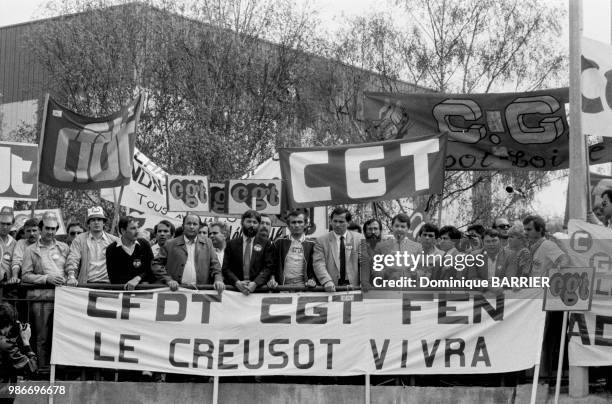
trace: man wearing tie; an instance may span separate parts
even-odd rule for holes
[[[273,246],[269,238],[258,235],[258,229],[261,221],[261,217],[259,213],[253,210],[248,210],[242,216],[241,222],[242,230],[242,236],[231,240],[227,244],[225,248],[222,270],[224,278],[226,279],[228,284],[233,285],[241,292],[246,295],[254,292],[256,288],[266,284],[272,273],[274,273],[274,259]]]
[[[320,283],[324,286],[326,291],[331,292],[335,291],[336,285],[341,286],[359,286],[359,247],[363,237],[361,234],[347,230],[348,224],[351,220],[351,213],[346,208],[340,207],[336,207],[330,215],[332,231],[316,240],[313,257],[314,271]]]

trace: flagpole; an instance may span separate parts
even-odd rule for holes
[[[37,183],[37,190],[38,192],[39,180],[40,168],[41,166],[42,150],[44,139],[46,120],[47,115],[49,98],[50,98],[49,93],[46,93],[45,96],[44,106],[42,118],[41,129],[38,150],[38,156],[37,179],[36,177]],[[31,214],[32,219],[35,214],[35,210],[37,202],[38,201],[32,201]],[[38,200],[38,193],[37,198]]]
[[[119,192],[119,195],[116,201],[115,206],[113,219],[111,233],[114,233],[116,229],[117,224],[119,220],[120,211],[121,203],[122,198],[125,186],[123,185],[122,185]]]
[[[587,209],[587,197],[584,186],[587,180],[586,168],[588,164],[585,151],[586,146],[581,125],[581,89],[580,85],[581,73],[581,41],[583,32],[583,0],[570,0],[569,5],[569,43],[570,58],[569,62],[570,72],[570,119],[571,125],[569,139],[569,181],[568,185],[569,219],[585,220]],[[588,367],[570,366],[570,384],[569,395],[574,398],[588,395]]]

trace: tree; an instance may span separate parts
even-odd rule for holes
[[[502,2],[473,0],[450,1],[446,0],[398,0],[394,4],[398,7],[389,12],[355,18],[341,34],[338,47],[341,57],[351,63],[358,63],[387,77],[387,91],[394,92],[400,90],[392,84],[404,80],[434,91],[453,93],[490,92],[503,90],[524,91],[540,89],[559,84],[566,65],[565,53],[559,41],[561,30],[560,20],[566,13],[558,7],[549,7],[535,0]],[[472,212],[460,211],[458,219],[466,224],[478,221],[487,224],[499,213],[516,214],[528,208],[530,199],[539,187],[561,173],[521,172],[504,173],[488,172],[475,173],[465,172],[448,172],[445,181],[444,207],[458,199],[469,200],[468,191],[472,196]],[[503,184],[530,190],[525,198],[492,197],[494,189],[504,189]],[[428,202],[433,217],[440,205],[433,196]],[[370,138],[380,138],[382,134],[374,132]]]

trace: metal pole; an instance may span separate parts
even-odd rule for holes
[[[536,398],[538,383],[540,367],[540,366],[539,362],[534,368],[534,374],[532,384],[532,386],[530,404],[535,404],[536,402]]]
[[[218,404],[219,386],[219,376],[213,376],[213,399],[212,404]]]
[[[566,331],[568,318],[568,311],[564,311],[563,316],[562,328],[561,335],[561,339],[559,356],[557,372],[557,376],[555,390],[555,396],[554,403],[558,404],[559,397],[560,393],[560,385],[561,381],[562,371],[564,356],[564,351],[566,335]]]
[[[370,375],[371,374],[367,373],[365,375],[365,404],[370,404],[371,400],[370,394],[371,396],[370,381]]]
[[[55,379],[56,373],[56,366],[55,364],[51,364],[50,369],[50,387],[54,386]],[[48,398],[48,402],[49,404],[53,404],[54,399],[53,388],[52,388]]]

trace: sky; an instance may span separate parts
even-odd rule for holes
[[[348,17],[366,14],[380,8],[383,2],[379,0],[296,0],[299,1],[308,1],[318,13],[322,23],[331,28],[342,23],[342,20]],[[584,28],[583,35],[606,43],[611,43],[611,22],[610,7],[612,0],[585,0],[583,4]],[[44,15],[44,5],[47,0],[1,0],[2,4],[0,12],[0,26],[16,24],[39,18]],[[565,208],[565,194],[567,179],[560,181],[555,181],[543,189],[536,197],[532,205],[533,209],[545,216],[562,216]],[[563,4],[567,10],[569,0],[543,0],[551,4]],[[566,21],[565,37],[569,37]],[[604,167],[604,173],[610,172],[608,167]]]

